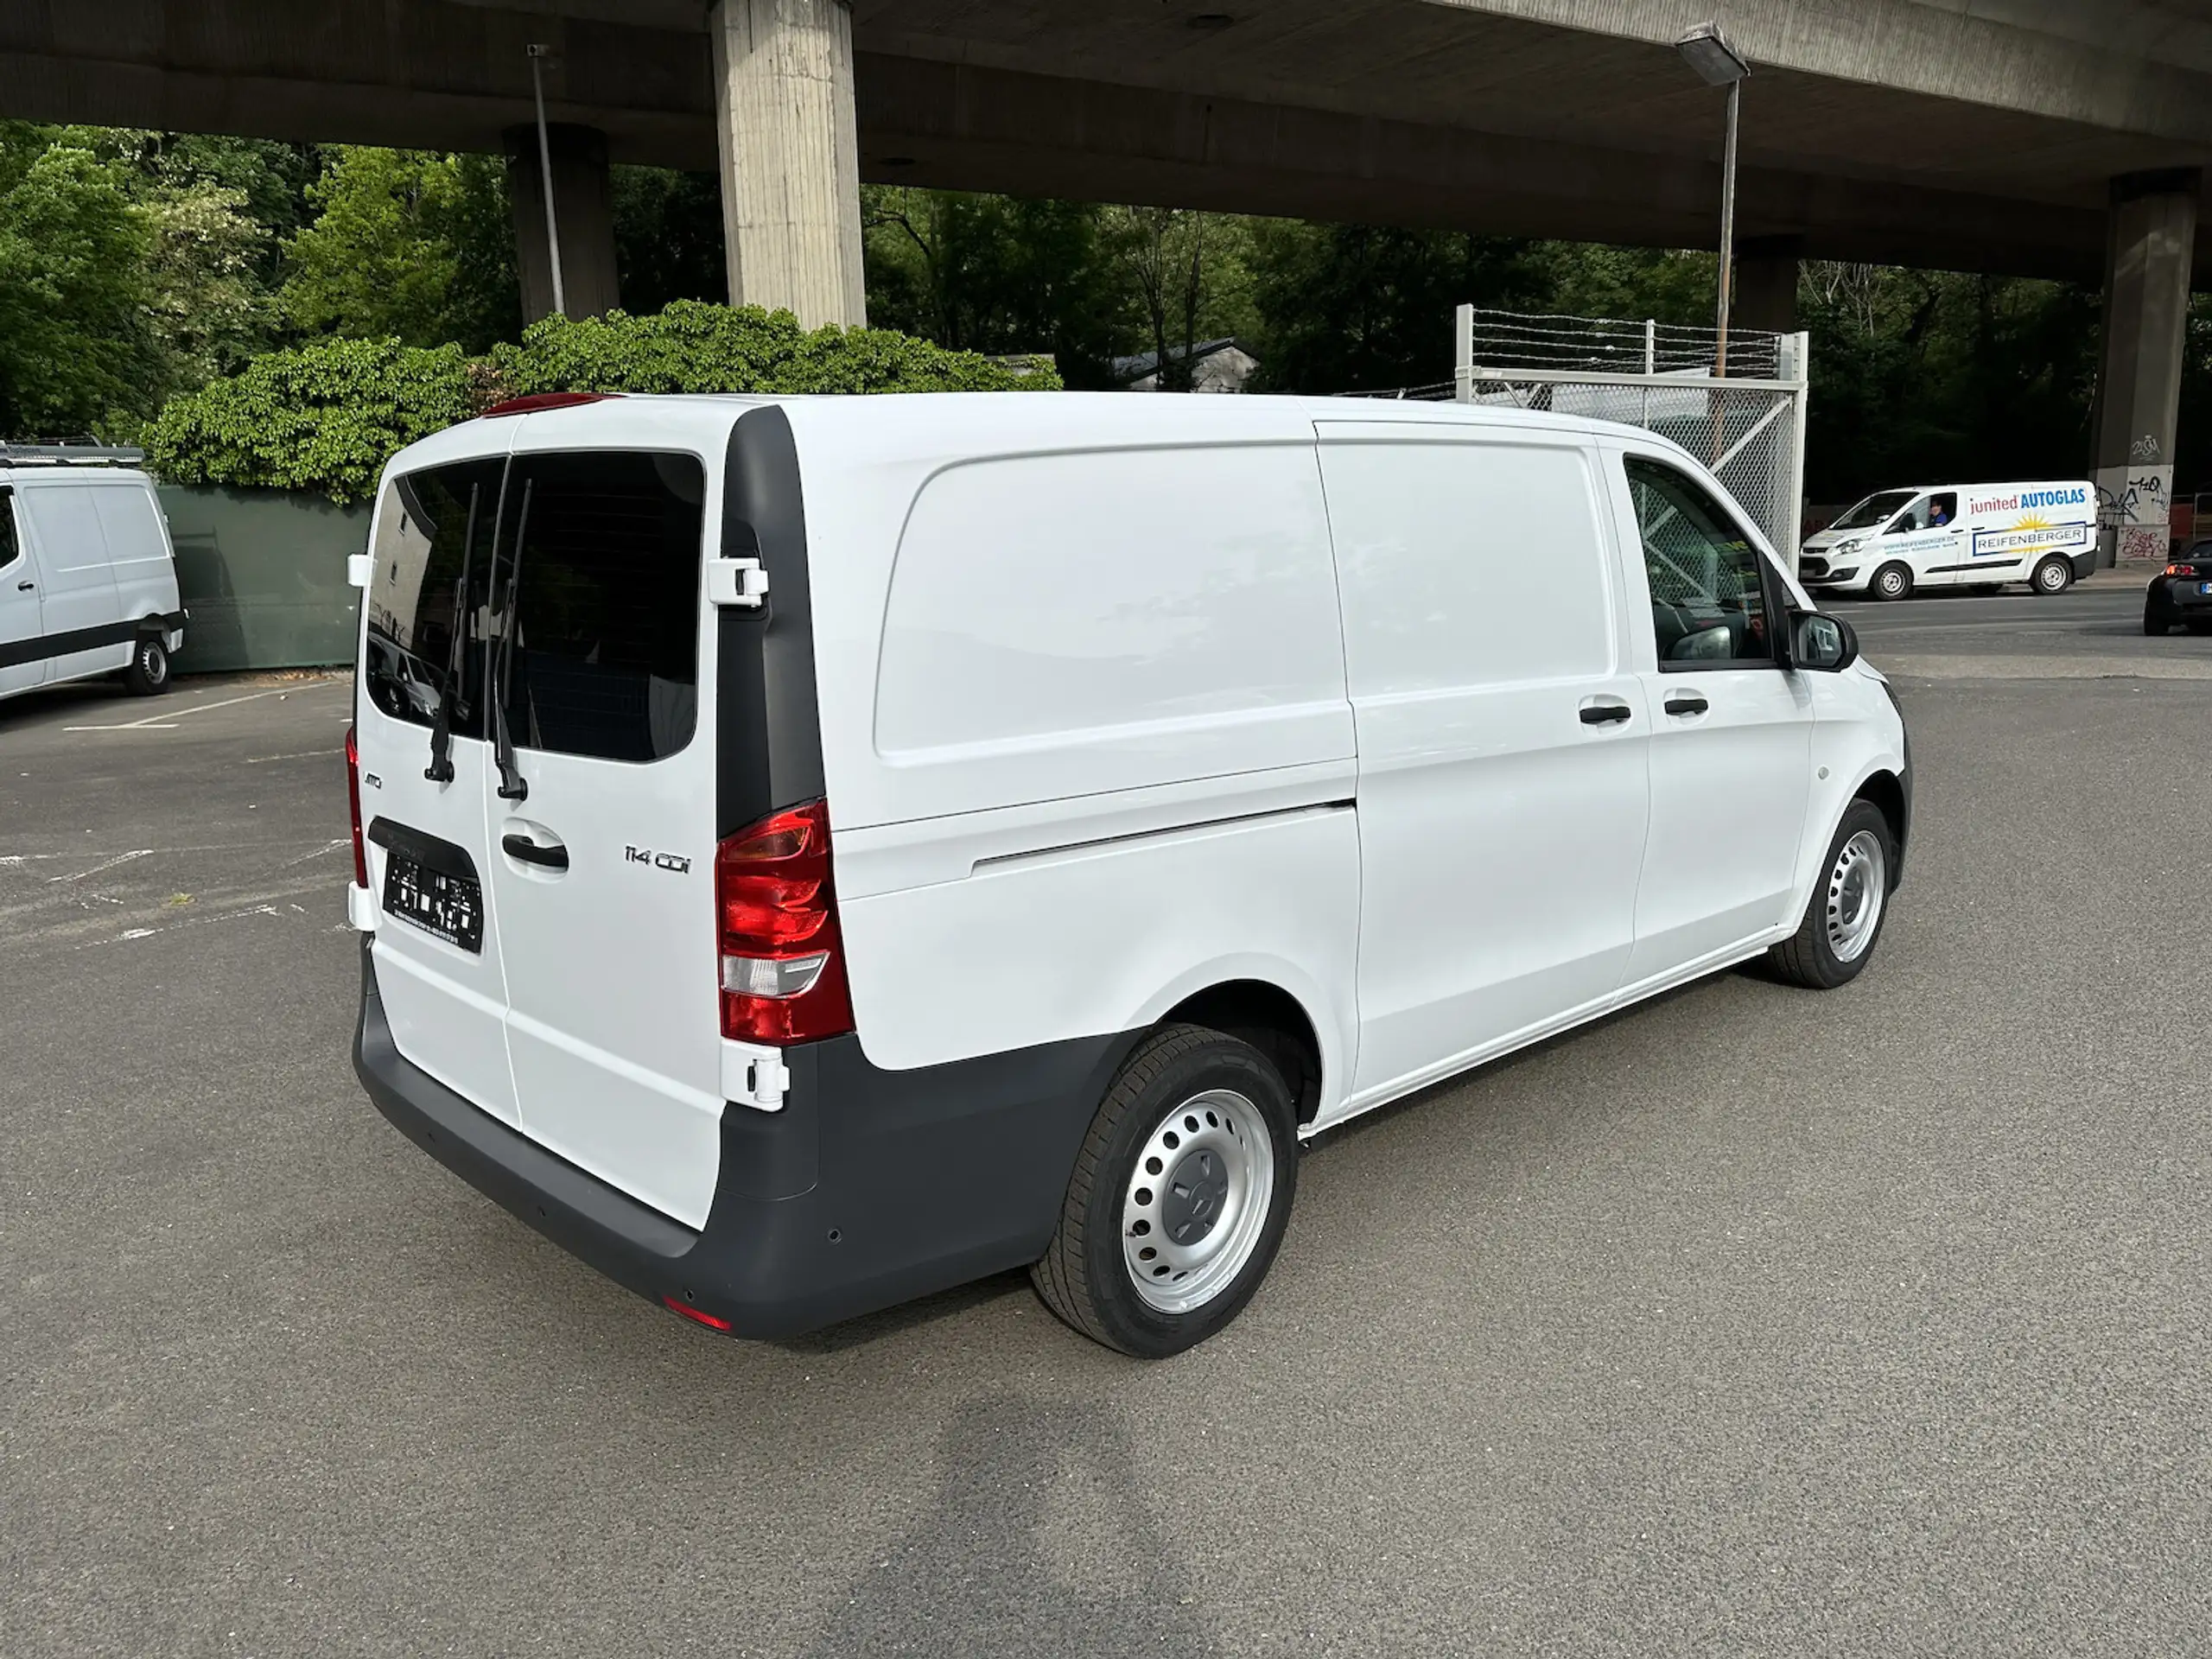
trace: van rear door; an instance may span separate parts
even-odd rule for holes
[[[373,521],[356,727],[371,888],[382,910],[372,947],[379,992],[399,1052],[414,1065],[512,1127],[518,1123],[504,1028],[507,999],[497,918],[488,903],[487,779],[493,775],[485,716],[485,652],[480,627],[505,467],[504,454],[428,466],[388,480]]]
[[[692,1227],[704,1224],[717,1179],[723,1105],[714,902],[715,762],[710,717],[699,709],[706,468],[697,454],[644,449],[531,449],[537,417],[525,417],[507,481],[491,633],[493,685],[512,753],[505,785],[496,763],[482,778],[491,836],[487,877],[506,964],[507,1037],[522,1131],[563,1157]]]
[[[48,680],[59,681],[123,667],[130,660],[130,630],[118,631],[118,602],[108,547],[94,504],[92,489],[78,475],[56,468],[54,476],[16,474],[18,514],[29,512],[32,563],[36,566],[43,630],[52,658],[46,674]]]

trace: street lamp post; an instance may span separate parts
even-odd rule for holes
[[[538,144],[554,314],[565,315],[565,299],[550,154],[550,145],[543,99],[541,64],[551,54],[551,47],[531,42],[526,48],[532,72]]]
[[[1726,378],[1728,331],[1732,277],[1733,233],[1741,81],[1751,72],[1749,64],[1726,41],[1718,23],[1709,22],[1692,28],[1676,41],[1676,48],[1688,65],[1708,85],[1727,86],[1716,338],[1716,378]]]

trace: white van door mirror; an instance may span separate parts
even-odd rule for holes
[[[1856,660],[1859,652],[1854,633],[1848,624],[1837,618],[1818,613],[1799,611],[1792,613],[1789,633],[1791,666],[1808,671],[1840,672]]]

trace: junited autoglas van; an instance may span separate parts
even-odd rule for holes
[[[1808,588],[1901,600],[1922,587],[1998,588],[2020,582],[2042,595],[2062,593],[2095,567],[2097,498],[2086,480],[2054,483],[1949,485],[1879,492],[1859,501],[1802,546],[1798,575]]]
[[[151,480],[143,472],[111,462],[136,453],[58,446],[0,446],[0,698],[48,685],[118,673],[134,693],[157,694],[170,683],[170,656],[181,646],[186,622],[168,532]]]
[[[615,1280],[718,1332],[788,1334],[1023,1264],[1063,1319],[1133,1355],[1171,1354],[1217,1330],[1253,1295],[1285,1231],[1306,1136],[1665,987],[1762,955],[1797,984],[1841,985],[1875,950],[1908,842],[1912,782],[1899,710],[1842,623],[1815,613],[1725,492],[1683,451],[1647,432],[1516,410],[1274,399],[1003,394],[800,399],[529,399],[410,447],[385,471],[367,552],[353,768],[355,925],[365,934],[356,1069],[379,1109],[434,1156]]]

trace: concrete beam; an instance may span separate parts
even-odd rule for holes
[[[1718,160],[1648,154],[1327,111],[1075,81],[914,59],[861,56],[858,80],[862,177],[877,181],[1109,200],[1666,247],[1712,246],[1717,232],[1720,182]],[[1803,256],[2094,280],[2102,255],[2103,213],[2056,207],[2023,214],[2014,202],[1909,185],[1874,183],[1746,164],[1739,178],[1739,236],[1801,235]]]
[[[1754,65],[2117,130],[2212,145],[2212,107],[2204,98],[2202,73],[2212,69],[2212,22],[2144,0],[1853,0],[1847,4],[1809,4],[1802,0],[1738,0],[1719,10],[1732,44]],[[1688,29],[1714,17],[1714,0],[1427,0],[1441,7],[1671,47]]]
[[[549,123],[547,139],[553,170],[555,223],[557,229],[566,316],[579,318],[603,314],[620,305],[607,137],[594,129]],[[505,141],[523,316],[526,325],[551,314],[555,308],[550,245],[545,225],[545,199],[537,128],[533,125],[508,129]]]
[[[2202,176],[2194,170],[2132,175],[2113,181],[2101,365],[2094,416],[2093,469],[2101,525],[2114,531],[2117,557],[2162,557],[2167,550],[2179,399]]]
[[[807,327],[866,323],[850,13],[843,0],[717,0],[709,14],[729,292],[732,303],[789,309]]]

